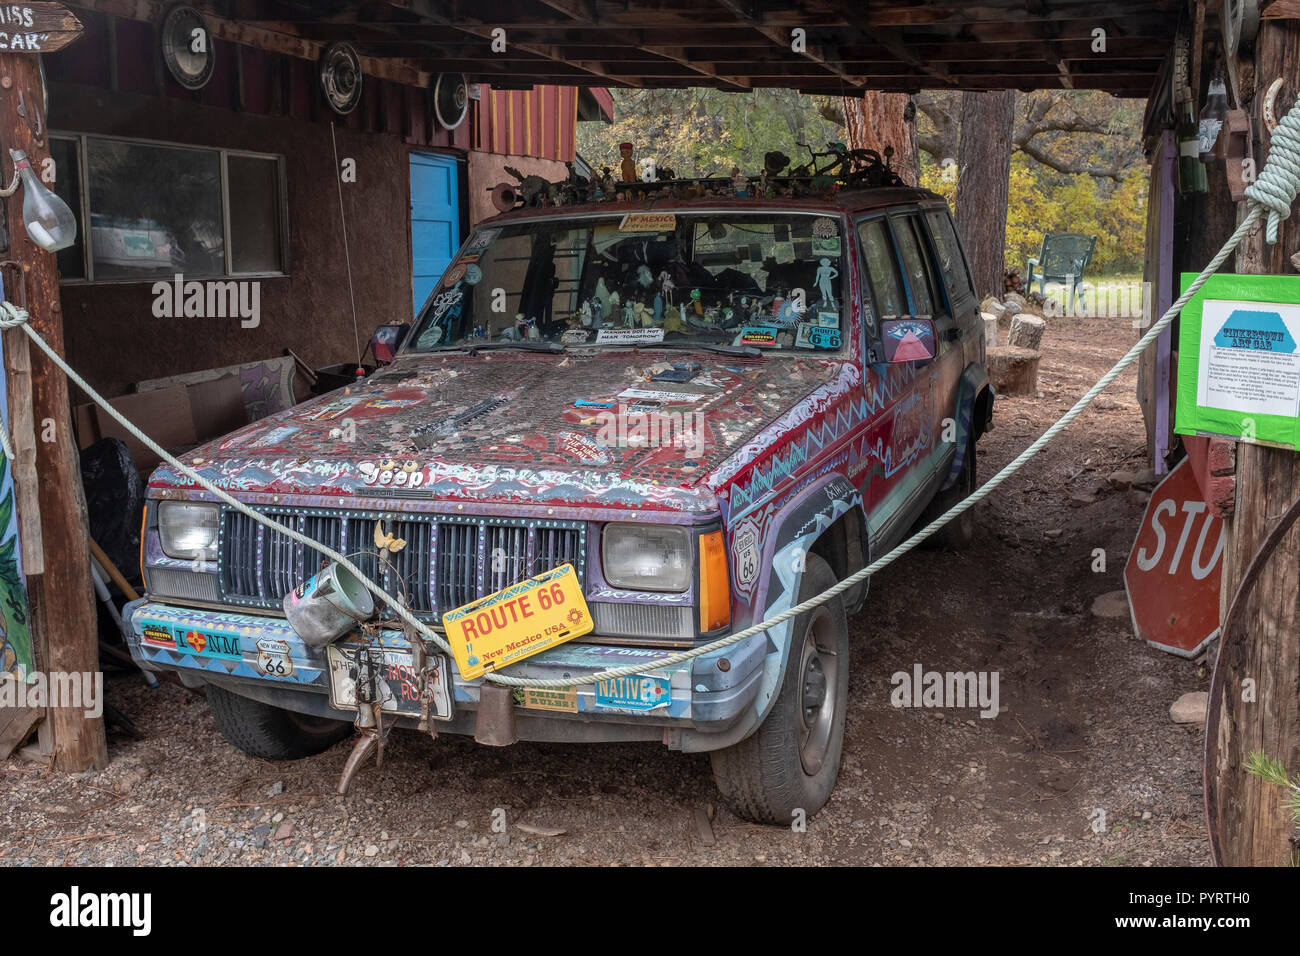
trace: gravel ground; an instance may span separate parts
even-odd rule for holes
[[[1128,618],[1093,615],[1094,598],[1121,588],[1123,567],[1147,494],[1114,486],[1109,475],[1145,466],[1143,428],[1131,371],[1037,460],[976,511],[979,540],[967,553],[914,552],[875,578],[866,607],[850,621],[854,655],[844,757],[839,786],[826,809],[801,828],[777,829],[746,824],[719,805],[706,756],[670,753],[657,745],[520,745],[496,750],[459,738],[393,733],[382,770],[363,769],[346,800],[333,792],[350,744],[297,763],[273,763],[244,756],[219,736],[202,697],[169,683],[152,692],[130,673],[109,677],[108,699],[137,722],[143,740],[110,731],[111,766],[100,772],[66,776],[14,757],[0,766],[0,862],[5,864],[394,865],[654,865],[803,864],[1202,865],[1208,863],[1200,790],[1201,729],[1171,723],[1167,708],[1180,694],[1209,684],[1196,665],[1151,649],[1131,635]],[[1050,322],[1038,397],[998,400],[995,431],[980,444],[980,474],[990,476],[1071,404],[1134,340],[1128,320],[1058,319]],[[894,708],[890,674],[924,670],[997,671],[1002,713],[982,720],[976,709]],[[1105,550],[1106,570],[1094,571],[1096,548]]]

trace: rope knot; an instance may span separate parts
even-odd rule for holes
[[[29,322],[29,315],[27,311],[19,308],[7,301],[0,301],[0,330],[16,328]]]
[[[1245,189],[1245,196],[1254,204],[1267,211],[1266,239],[1270,245],[1276,242],[1280,222],[1290,216],[1291,207],[1300,191],[1300,100],[1298,100],[1279,124],[1272,137],[1268,159],[1255,182]]]

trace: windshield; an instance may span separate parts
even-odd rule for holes
[[[447,271],[421,313],[409,348],[416,352],[489,343],[555,343],[567,346],[657,344],[752,346],[773,350],[839,351],[845,327],[843,247],[840,221],[818,214],[727,213],[691,214],[656,211],[568,220],[542,220],[478,229]]]

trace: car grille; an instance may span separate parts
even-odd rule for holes
[[[264,508],[261,513],[348,557],[366,576],[381,584],[386,592],[403,600],[417,616],[435,620],[443,613],[552,568],[571,562],[582,582],[585,562],[585,523],[572,521],[463,517],[326,510]],[[235,509],[223,508],[217,557],[221,601],[255,607],[280,608],[285,594],[328,563],[321,553],[259,523]],[[373,538],[376,521],[382,522],[384,532],[405,540],[407,545],[381,564]]]

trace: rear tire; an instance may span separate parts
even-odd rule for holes
[[[839,596],[796,618],[782,686],[768,716],[754,734],[739,743],[711,754],[714,779],[727,805],[740,816],[758,823],[789,826],[800,809],[810,818],[826,804],[834,788],[841,759],[848,684],[849,646],[846,615]],[[827,563],[817,555],[808,555],[798,600],[804,601],[834,585],[837,579]]]
[[[321,753],[348,736],[353,726],[347,722],[293,712],[239,695],[216,685],[208,684],[206,690],[210,709],[217,727],[227,741],[248,755],[271,760],[294,760]]]
[[[952,487],[938,493],[927,507],[913,529],[913,534],[971,495],[978,486],[976,444],[972,438],[968,444],[960,473],[956,482]],[[940,529],[923,543],[924,548],[935,550],[963,550],[974,541],[976,531],[973,510],[968,509]]]

